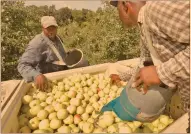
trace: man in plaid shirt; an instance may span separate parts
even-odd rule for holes
[[[152,44],[155,50],[158,54],[162,63],[162,64],[156,66],[152,65],[143,67],[136,76],[135,81],[132,85],[132,87],[136,87],[139,91],[139,85],[143,83],[143,89],[146,93],[149,86],[154,85],[165,85],[171,88],[177,88],[179,92],[183,106],[183,110],[189,113],[190,111],[190,55],[190,42],[189,35],[190,31],[189,12],[189,1],[162,1],[134,2],[114,1],[110,1],[111,5],[116,6],[118,9],[120,18],[124,25],[128,27],[138,25],[140,29],[141,33],[141,39],[142,43],[141,50],[142,51],[141,56],[144,56],[144,65],[151,62],[150,53],[148,50],[147,43],[145,39],[145,33],[143,25],[143,20],[146,19],[146,24],[149,29],[150,35],[152,40]],[[111,78],[113,82],[118,82],[121,80],[128,81],[133,71],[131,71],[118,75],[112,74]]]

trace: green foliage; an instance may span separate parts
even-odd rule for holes
[[[58,34],[63,38],[64,44],[67,49],[74,48],[78,48],[83,50],[84,54],[88,59],[92,65],[97,64],[108,62],[114,62],[118,60],[130,59],[139,56],[139,48],[138,44],[139,36],[138,30],[135,28],[125,30],[122,25],[118,17],[118,14],[115,8],[112,7],[107,4],[104,8],[100,8],[95,12],[86,9],[78,10],[72,10],[68,8],[64,7],[58,10],[56,10],[54,5],[50,6],[51,7],[45,6],[38,7],[36,6],[24,6],[24,2],[20,1],[1,1],[2,6],[1,13],[1,21],[2,19],[1,28],[1,50],[2,54],[1,61],[2,65],[1,69],[2,75],[2,80],[5,80],[21,78],[17,70],[18,60],[23,53],[29,41],[37,34],[41,33],[40,18],[45,15],[53,15],[57,20],[59,25]]]

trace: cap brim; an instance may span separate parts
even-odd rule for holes
[[[58,26],[57,24],[46,24],[42,27],[47,28],[51,26],[59,27]]]
[[[115,7],[117,7],[118,1],[110,1],[110,4]]]

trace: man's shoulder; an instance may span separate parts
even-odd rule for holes
[[[42,34],[40,34],[36,35],[29,43],[29,46],[32,47],[38,47],[39,48],[44,46],[45,44]]]

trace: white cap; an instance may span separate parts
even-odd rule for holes
[[[54,17],[52,16],[43,16],[41,19],[41,26],[42,24],[43,28],[46,28],[50,26],[54,26],[58,27],[58,25]]]

